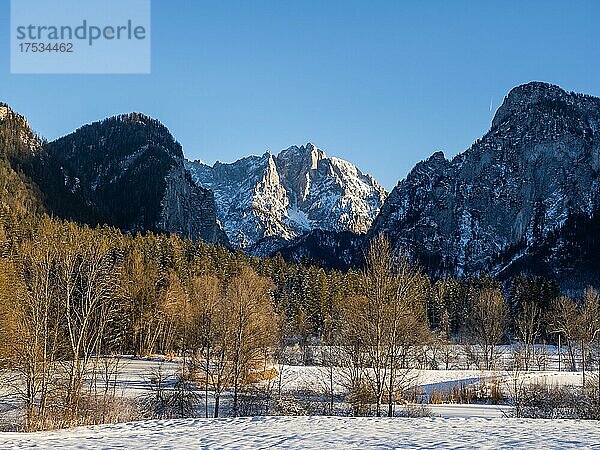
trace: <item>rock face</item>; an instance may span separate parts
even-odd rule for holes
[[[180,170],[182,166],[171,168],[165,179],[166,183],[165,192],[160,205],[160,216],[157,228],[194,239],[202,239],[207,242],[225,244],[229,243],[226,236],[216,222],[216,209],[213,192],[197,187],[191,178],[189,172]]]
[[[173,232],[192,239],[202,239],[209,242],[226,243],[226,238],[216,223],[216,211],[212,192],[195,185],[185,168],[182,149],[169,132],[160,122],[138,113],[134,113],[111,118],[85,126],[73,133],[46,145],[43,167],[36,179],[51,200],[50,209],[59,216],[83,222],[104,223],[118,227],[127,232],[150,231]]]
[[[415,257],[432,273],[438,275],[449,273],[457,275],[488,271],[501,275],[544,247],[546,262],[554,257],[547,243],[556,237],[573,217],[592,219],[599,206],[600,134],[600,98],[566,92],[557,86],[538,82],[532,82],[512,89],[495,115],[490,131],[467,150],[449,161],[440,151],[418,165],[393,189],[370,230],[370,235],[382,232],[388,235],[396,247]],[[560,276],[561,267],[550,264],[546,270]],[[523,270],[535,272],[536,268],[526,265]]]
[[[313,231],[366,233],[386,197],[386,192],[371,176],[364,174],[353,165],[341,159],[328,157],[323,151],[309,143],[301,147],[293,146],[280,152],[277,156],[267,153],[261,156],[250,156],[230,164],[216,163],[211,167],[200,162],[188,162],[187,166],[198,185],[214,192],[217,208],[217,216],[232,244],[238,248],[246,249],[256,254],[271,253],[288,242]],[[269,241],[261,245],[263,239]]]
[[[15,112],[5,103],[0,103],[0,126],[2,130],[3,140],[0,149],[0,153],[12,156],[18,156],[17,153],[34,153],[42,144],[40,140],[31,129],[27,119],[23,116]]]
[[[0,211],[26,212],[43,213],[47,212],[44,206],[42,194],[37,187],[24,173],[23,169],[31,159],[35,158],[40,152],[42,142],[31,129],[25,117],[16,113],[6,104],[0,102]]]

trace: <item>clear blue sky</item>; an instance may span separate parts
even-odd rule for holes
[[[246,1],[154,0],[152,14],[152,75],[10,75],[8,45],[9,1],[0,0],[0,99],[27,116],[36,131],[50,140],[67,133],[83,124],[122,112],[140,111],[157,118],[167,125],[191,159],[230,161],[249,154],[262,154],[267,148],[274,152],[291,145],[312,141],[330,154],[351,160],[389,189],[417,162],[442,149],[449,157],[463,150],[488,129],[491,120],[490,101],[495,109],[511,87],[532,80],[548,81],[576,91],[600,96],[600,1],[351,1]]]

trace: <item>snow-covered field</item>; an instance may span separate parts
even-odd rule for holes
[[[600,444],[600,423],[591,421],[561,421],[502,419],[466,419],[424,418],[418,419],[386,418],[304,417],[269,417],[263,418],[215,419],[196,419],[138,422],[126,424],[87,427],[62,431],[26,434],[10,433],[0,434],[0,449],[161,449],[182,448],[239,449],[293,448],[314,449],[420,448],[441,448],[534,449],[598,448]]]
[[[124,356],[119,363],[116,394],[131,397],[147,394],[151,389],[150,379],[159,369],[168,377],[174,377],[181,365],[177,360],[129,358]],[[422,370],[414,369],[407,376],[410,380],[410,384],[418,387],[424,392],[429,393],[433,389],[447,389],[456,384],[469,385],[482,381],[498,379],[510,384],[515,374],[508,371],[452,370]],[[314,366],[287,365],[282,367],[274,366],[282,372],[282,389],[286,392],[309,388],[313,389],[326,388],[329,376],[327,367]],[[534,382],[541,383],[551,386],[565,385],[580,386],[582,382],[582,372],[559,372],[554,370],[542,371],[521,372],[517,375],[522,382],[529,383]],[[334,392],[339,393],[344,393],[344,377],[341,369],[334,368]]]
[[[282,417],[203,419],[134,422],[126,424],[108,425],[38,433],[0,433],[0,449],[45,448],[59,449],[116,448],[244,448],[253,449],[277,447],[282,448],[488,448],[600,448],[600,423],[594,421],[509,419],[510,406],[473,404],[426,405],[433,418],[420,418]],[[131,398],[146,396],[152,392],[151,378],[159,371],[168,379],[174,379],[180,366],[180,360],[169,361],[162,358],[142,359],[120,358],[115,395]],[[472,385],[489,380],[503,380],[507,385],[514,375],[509,372],[485,372],[474,370],[414,370],[410,375],[411,383],[426,395],[434,390],[439,391],[458,385]],[[288,392],[324,389],[328,379],[328,368],[312,366],[284,366],[282,372],[282,392]],[[581,385],[581,373],[549,371],[539,372],[519,373],[522,383],[543,382],[549,385]],[[334,391],[341,394],[344,390],[344,375],[340,369],[334,369]],[[0,390],[0,404],[5,409],[11,407],[10,397],[1,395],[7,389],[5,384]]]
[[[406,376],[411,385],[415,385],[428,394],[432,389],[447,389],[456,384],[468,385],[482,381],[497,379],[509,384],[516,375],[519,381],[525,383],[541,383],[551,386],[565,385],[580,386],[582,382],[582,372],[532,371],[515,374],[508,371],[453,370],[423,370],[415,369],[409,371]],[[321,386],[327,382],[328,375],[327,368],[315,366],[283,366],[283,385],[285,389],[297,389],[309,386],[316,387]],[[340,393],[344,391],[343,382],[343,376],[340,369],[334,369],[334,391]]]
[[[159,370],[167,380],[167,384],[174,382],[182,361],[159,358],[147,359],[124,357],[119,360],[114,393],[117,397],[137,399],[152,395],[153,385],[150,380]],[[502,371],[488,372],[473,370],[412,370],[409,376],[411,386],[415,386],[422,395],[423,401],[427,402],[426,398],[432,391],[441,392],[456,386],[472,386],[482,382],[502,379],[502,387],[509,395],[514,374]],[[307,392],[323,393],[328,391],[329,376],[327,368],[315,366],[282,366],[282,393]],[[426,407],[435,417],[450,418],[503,418],[510,414],[510,406],[471,404],[445,404],[439,405],[431,404]],[[576,372],[534,371],[518,374],[520,383],[542,382],[549,387],[563,385],[581,386],[582,374]],[[18,401],[14,395],[10,395],[11,387],[10,383],[3,382],[0,386],[0,424],[10,429],[6,424],[16,423],[22,413],[17,407]],[[334,392],[342,395],[345,391],[343,370],[334,368]],[[224,392],[222,406],[226,416],[230,393]],[[209,414],[212,415],[214,399],[210,393],[209,402]],[[197,414],[204,417],[204,407]],[[401,411],[403,406],[398,404],[397,411]],[[277,385],[278,380],[271,381]]]

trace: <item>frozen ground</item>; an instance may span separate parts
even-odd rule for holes
[[[502,419],[466,419],[424,418],[418,419],[384,418],[302,417],[269,417],[264,418],[216,419],[193,419],[166,421],[153,421],[82,428],[52,432],[26,434],[20,433],[0,433],[0,448],[5,449],[149,449],[195,448],[226,449],[240,448],[255,449],[278,448],[328,449],[338,448],[351,449],[384,448],[440,448],[535,449],[598,448],[600,441],[600,424],[592,421],[561,421]]]
[[[168,384],[174,382],[180,364],[179,360],[169,361],[162,358],[145,359],[125,357],[119,359],[117,381],[113,392],[117,397],[140,398],[152,394],[153,387],[150,380],[160,369]],[[474,385],[483,380],[504,380],[503,389],[510,392],[512,373],[500,371],[494,372],[486,372],[475,370],[412,370],[407,377],[411,386],[416,386],[424,399],[435,389],[438,393],[458,385]],[[319,393],[328,392],[329,375],[327,368],[312,366],[283,366],[282,377],[282,393],[290,393],[307,390]],[[427,405],[432,414],[444,418],[504,418],[510,411],[510,407],[478,404],[446,404],[442,405]],[[581,373],[573,372],[540,371],[519,374],[520,383],[542,382],[551,387],[557,385],[567,385],[580,386],[582,381]],[[11,384],[3,381],[0,385],[0,426],[4,424],[6,428],[11,428],[10,424],[17,423],[22,415],[18,408],[18,402],[15,396],[10,394]],[[338,394],[345,393],[343,370],[334,368],[334,391]],[[225,414],[228,407],[229,392],[224,393],[222,406]],[[213,397],[209,396],[209,414],[212,415]],[[274,390],[276,391],[278,380],[272,380]],[[400,411],[403,405],[398,405],[396,409]],[[197,414],[203,417],[203,409]]]
[[[109,425],[41,433],[0,433],[0,449],[45,448],[57,449],[168,448],[240,448],[255,449],[276,447],[283,448],[492,448],[600,448],[600,423],[589,421],[557,421],[509,419],[505,417],[509,410],[508,406],[443,404],[426,406],[435,417],[414,419],[400,418],[280,417],[205,419],[136,422],[127,424]],[[173,379],[180,364],[178,360],[122,358],[119,363],[115,395],[136,398],[149,394],[153,388],[149,380],[159,370],[168,378]],[[421,392],[430,393],[434,388],[438,391],[458,384],[467,385],[490,379],[510,380],[511,372],[485,372],[474,370],[415,370],[410,373],[411,384],[418,386]],[[282,391],[291,392],[312,389],[318,391],[327,386],[328,369],[314,366],[284,366],[282,374]],[[548,371],[518,374],[524,382],[543,381],[550,385],[581,385],[581,373]],[[334,389],[338,394],[344,392],[344,376],[341,370],[334,368]],[[11,407],[11,398],[0,396],[0,407]],[[0,391],[7,389],[5,384]]]
[[[117,380],[116,394],[133,397],[146,394],[151,390],[150,378],[160,369],[164,376],[172,379],[180,366],[178,360],[125,358],[120,359]],[[434,388],[438,391],[449,388],[457,384],[468,385],[484,381],[499,379],[509,384],[514,374],[507,371],[453,370],[420,370],[416,369],[408,371],[406,375],[407,385],[416,386],[425,393],[430,393]],[[328,368],[316,366],[290,366],[284,365],[282,369],[282,390],[286,392],[305,389],[328,389],[329,377]],[[522,372],[517,375],[522,383],[540,382],[550,386],[567,385],[580,386],[582,382],[582,372],[533,371]],[[334,392],[339,393],[345,392],[343,370],[334,367]],[[272,381],[277,384],[277,379]]]

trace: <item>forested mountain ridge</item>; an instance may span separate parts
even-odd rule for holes
[[[380,233],[387,235],[396,251],[406,253],[433,277],[473,275],[483,271],[504,279],[522,272],[557,279],[563,289],[580,291],[587,284],[597,285],[598,211],[600,200],[600,98],[567,92],[555,85],[533,81],[512,89],[494,116],[490,130],[464,152],[449,160],[440,151],[416,165],[389,195],[375,180],[344,160],[329,157],[314,145],[293,146],[275,155],[250,156],[230,164],[209,165],[185,160],[182,148],[162,123],[136,112],[87,125],[69,135],[47,144],[32,132],[25,118],[0,104],[0,119],[3,159],[3,202],[22,210],[41,211],[81,223],[113,225],[127,232],[148,231],[169,232],[209,242],[231,243],[233,247],[258,256],[282,255],[290,261],[308,261],[324,267],[344,269],[361,267],[366,241]]]
[[[212,192],[195,185],[184,167],[183,153],[180,145],[160,122],[137,112],[106,119],[102,121],[83,126],[75,132],[43,145],[36,154],[22,160],[23,171],[42,189],[47,210],[58,217],[90,224],[107,224],[128,232],[151,231],[177,233],[185,237],[226,244],[227,240],[216,222],[214,199]]]

